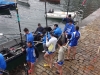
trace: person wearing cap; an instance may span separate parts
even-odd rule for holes
[[[6,63],[5,59],[1,53],[0,54],[0,70],[5,70],[6,68]],[[1,73],[0,71],[0,75],[3,75],[2,71]]]
[[[44,64],[44,66],[50,66],[48,67],[52,68],[53,58],[53,54],[54,54],[57,41],[57,38],[53,36],[55,35],[51,32],[50,33],[51,38],[48,42],[48,38],[46,36],[46,46],[48,47],[48,51],[46,51],[46,53],[44,55],[45,61],[46,59],[47,64]]]
[[[66,22],[66,24],[69,23],[70,20],[72,20],[73,25],[74,23],[74,22],[72,18],[71,19],[71,14],[67,15],[69,16],[65,16],[67,17],[62,20]]]
[[[71,38],[71,34],[75,31],[75,26],[72,22],[74,21],[70,20],[69,23],[66,24],[63,32],[65,36],[65,43],[67,43],[67,40]]]
[[[60,27],[58,27],[58,24],[54,24],[54,27],[53,32],[56,38],[57,37],[58,38],[62,33],[62,31]]]
[[[29,32],[28,28],[24,28],[24,30],[26,38],[26,42],[27,42],[31,41],[33,44],[34,46],[34,37],[32,32]]]

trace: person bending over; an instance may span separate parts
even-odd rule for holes
[[[58,27],[58,24],[54,24],[54,28],[53,32],[56,38],[57,36],[57,39],[60,35],[61,37],[62,32],[61,28]]]

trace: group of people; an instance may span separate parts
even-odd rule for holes
[[[69,59],[71,59],[70,56],[71,50],[73,54],[72,59],[76,59],[75,58],[76,50],[77,43],[78,45],[78,40],[80,37],[79,26],[76,26],[75,28],[74,22],[71,18],[71,15],[68,15],[70,16],[62,20],[65,21],[66,21],[66,23],[65,27],[63,31],[61,29],[58,25],[59,24],[54,24],[54,26],[53,30],[49,31],[48,30],[43,28],[39,22],[38,27],[35,32],[36,33],[37,33],[41,36],[42,36],[41,40],[43,44],[43,48],[44,48],[43,52],[45,52],[44,56],[44,60],[45,59],[47,63],[43,65],[45,66],[49,66],[51,69],[53,65],[53,60],[56,49],[56,45],[59,49],[58,54],[58,58],[56,62],[54,62],[54,64],[57,69],[56,73],[60,74],[61,75],[62,75],[62,66],[64,62],[64,60],[71,60]],[[34,67],[35,61],[36,63],[38,59],[37,52],[37,51],[34,45],[34,36],[32,32],[29,32],[28,28],[24,28],[24,31],[26,35],[26,45],[27,45],[25,49],[22,49],[22,51],[26,51],[27,55],[26,53],[26,60],[28,64],[29,68],[28,73],[31,74],[29,73],[34,73]],[[63,34],[65,37],[65,43],[64,43],[60,40],[57,39]],[[0,61],[0,68],[1,70],[2,68],[4,71],[5,67],[3,69],[2,67],[3,64],[5,64],[3,61],[2,64]],[[0,53],[0,60],[1,62],[1,59],[4,60],[4,58]],[[67,54],[66,59],[65,58],[64,53],[67,52]],[[0,71],[0,75],[2,74]]]

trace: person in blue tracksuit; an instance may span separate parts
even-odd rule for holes
[[[48,41],[51,37],[49,31],[47,34],[45,29],[43,32],[44,35],[42,39],[43,45],[44,50],[41,52],[45,52],[49,49],[46,47],[46,35],[48,37]]]
[[[5,70],[6,68],[6,63],[5,59],[1,53],[0,54],[0,68],[1,70]],[[2,72],[0,72],[0,75],[2,75]]]
[[[66,24],[63,32],[65,36],[65,43],[67,43],[67,39],[70,39],[71,38],[71,34],[75,31],[75,27],[73,23],[72,22],[74,21],[70,20],[69,23]]]
[[[58,26],[58,24],[54,24],[54,28],[53,32],[56,38],[57,37],[58,38],[62,33],[61,27],[60,29]]]
[[[78,43],[78,41],[80,37],[79,26],[76,26],[76,28],[75,32],[73,32],[71,37],[69,41],[68,48],[68,54],[67,58],[68,60],[70,56],[70,52],[72,48],[73,58],[74,59],[75,59],[76,49],[76,47]]]
[[[34,46],[34,37],[32,32],[28,32],[30,31],[26,28],[24,28],[24,31],[26,35],[26,42],[27,42],[31,41],[33,44]]]
[[[26,54],[26,59],[28,63],[29,68],[28,73],[31,74],[29,73],[34,73],[34,65],[36,61],[36,55],[35,51],[34,46],[33,46],[31,41],[29,41],[28,43],[27,41],[27,46],[26,50],[27,56]]]
[[[71,14],[69,14],[68,17],[67,17],[62,20],[66,22],[66,24],[69,23],[70,20],[72,20],[73,25],[74,23],[74,22],[72,18],[71,19]]]

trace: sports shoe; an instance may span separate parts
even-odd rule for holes
[[[48,64],[44,64],[44,67],[49,67],[49,65]]]

